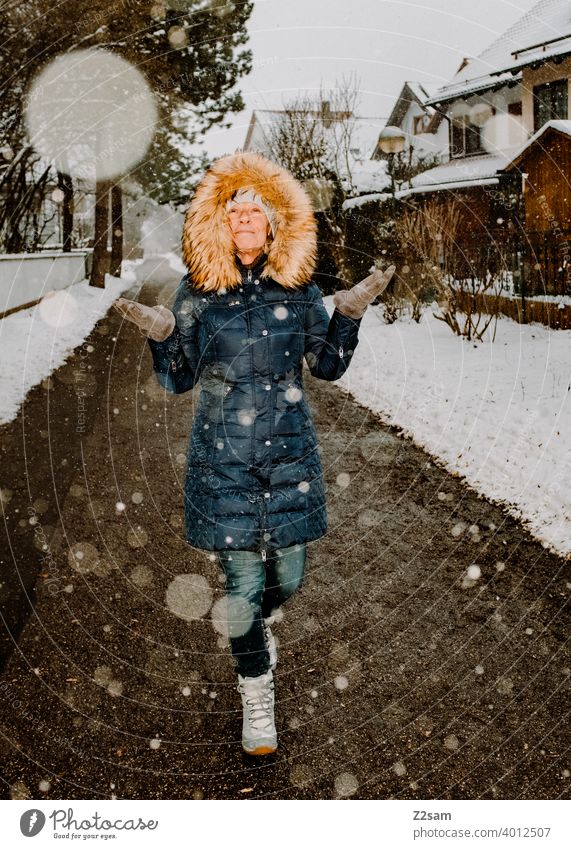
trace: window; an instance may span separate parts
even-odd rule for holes
[[[533,91],[534,103],[534,131],[538,130],[548,121],[554,119],[562,119],[566,120],[568,117],[568,83],[567,79],[562,79],[539,86],[534,87]]]
[[[522,116],[522,104],[521,100],[516,102],[508,103],[508,114],[516,116]]]
[[[420,134],[425,133],[430,122],[430,116],[425,114],[423,115],[413,117],[413,134],[416,135]]]
[[[450,125],[451,139],[450,138],[451,153],[452,157],[461,157],[484,152],[481,141],[481,128],[475,125],[470,123],[468,114],[457,118],[453,119]]]

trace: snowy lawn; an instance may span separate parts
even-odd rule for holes
[[[48,293],[37,305],[14,313],[0,320],[0,347],[2,362],[0,377],[0,425],[9,422],[16,418],[19,408],[30,389],[42,381],[63,364],[76,347],[80,346],[97,323],[109,310],[113,301],[136,284],[135,272],[124,262],[125,270],[121,279],[107,275],[104,289],[89,286],[88,281],[84,280],[62,290]]]
[[[447,326],[433,317],[431,308],[426,311],[420,325],[405,320],[386,326],[378,306],[369,307],[361,324],[360,341],[349,370],[337,383],[347,389],[361,404],[378,413],[384,422],[401,427],[403,433],[450,469],[462,475],[481,494],[504,505],[547,547],[563,556],[571,556],[571,331],[554,331],[540,325],[521,325],[503,316],[498,322],[495,341],[491,342],[492,325],[484,343],[471,343],[455,337]],[[324,298],[329,314],[333,312],[332,296]]]

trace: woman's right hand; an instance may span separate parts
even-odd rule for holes
[[[176,320],[172,311],[161,305],[154,307],[149,307],[140,303],[120,297],[112,305],[128,320],[137,325],[143,334],[158,342],[162,342],[170,336],[176,324]]]

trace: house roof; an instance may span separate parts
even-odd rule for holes
[[[433,185],[412,187],[413,188],[404,189],[395,193],[396,199],[402,199],[411,195],[437,191],[442,191],[446,190],[451,191],[482,186],[497,185],[500,178],[488,176],[483,178],[462,180],[456,180],[448,182],[444,182]]]
[[[567,0],[540,0],[533,7],[476,57],[464,61],[452,80],[426,101],[427,104],[436,104],[509,83],[517,83],[523,67],[550,59],[560,59],[571,53],[571,3]]]
[[[558,132],[571,137],[571,120],[556,120],[555,119],[547,122],[532,136],[525,142],[509,160],[504,167],[506,171],[516,167],[532,145],[536,143],[540,137],[544,136],[548,132]]]
[[[387,120],[388,125],[400,126],[412,101],[415,102],[429,114],[432,115],[434,111],[432,107],[425,107],[425,102],[430,95],[424,86],[420,82],[405,81],[399,94],[396,99],[395,104]]]
[[[354,155],[356,159],[363,160],[371,159],[376,147],[379,135],[386,123],[386,117],[375,117],[353,116],[352,140],[355,151]],[[279,121],[287,114],[287,110],[257,109],[253,110],[244,146],[245,151],[249,148],[255,125],[260,126],[263,132],[270,125]],[[331,112],[330,116],[335,116],[336,112]],[[315,110],[314,114],[319,115],[319,111]]]
[[[510,161],[510,156],[503,153],[495,153],[493,154],[485,154],[454,159],[436,166],[419,174],[412,179],[412,188],[417,189],[428,190],[440,186],[440,184],[467,183],[494,178],[499,171]]]

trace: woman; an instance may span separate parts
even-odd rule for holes
[[[201,393],[191,433],[185,489],[185,525],[187,542],[198,548],[215,552],[226,577],[229,635],[243,706],[242,746],[248,754],[259,755],[276,751],[273,670],[277,662],[276,643],[270,629],[276,610],[302,584],[307,543],[326,534],[327,522],[324,487],[315,429],[303,389],[303,358],[313,376],[334,382],[346,371],[358,342],[358,327],[367,305],[387,286],[395,267],[374,273],[352,289],[334,294],[335,310],[330,320],[313,277],[316,252],[316,223],[311,203],[302,186],[285,170],[258,153],[240,153],[218,159],[204,176],[186,213],[182,239],[183,260],[188,269],[177,290],[172,311],[162,307],[149,308],[121,298],[114,305],[147,334],[157,379],[169,392],[184,393],[200,381]]]

